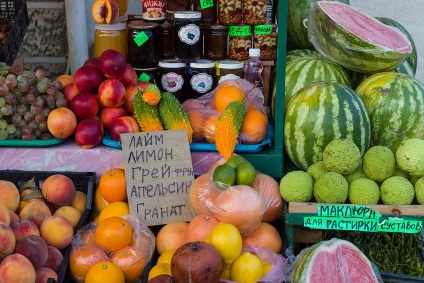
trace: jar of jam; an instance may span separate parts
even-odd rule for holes
[[[244,0],[243,9],[243,23],[246,24],[256,25],[259,24],[265,24],[267,20],[267,0]]]
[[[192,6],[191,0],[168,0],[167,3],[166,13],[167,12],[166,18],[169,23],[172,23],[174,19],[174,13],[177,11],[190,11],[191,9],[191,4]]]
[[[216,63],[216,80],[217,84],[219,84],[221,79],[222,78],[226,76],[230,76],[233,78],[243,78],[243,76],[244,62],[231,60],[225,60],[217,62]]]
[[[186,64],[178,60],[170,59],[165,60],[159,60],[159,72],[160,82],[159,86],[162,91],[166,91],[171,93],[175,95],[178,100],[182,103],[187,99],[186,74]]]
[[[166,21],[166,0],[142,0],[142,17],[144,21],[157,23],[160,24]]]
[[[128,24],[128,60],[131,66],[141,68],[149,68],[157,66],[159,59],[157,51],[158,37],[159,28],[157,24],[151,23],[147,23],[140,21],[133,21]]]
[[[277,24],[267,24],[265,25],[258,25],[254,26],[253,40],[254,44],[254,48],[260,48],[260,60],[265,61],[272,61],[276,59],[277,47]]]
[[[113,49],[120,52],[126,59],[127,55],[127,31],[126,24],[122,22],[117,22],[113,24],[95,24],[94,45],[94,56],[99,57],[105,50],[109,49]]]
[[[247,60],[249,57],[249,50],[252,46],[252,41],[251,26],[247,25],[241,25],[237,26],[230,26],[229,31],[229,58],[235,60]]]
[[[118,6],[119,12],[119,16],[123,16],[127,13],[128,5],[128,0],[116,0],[116,2]]]
[[[209,92],[214,89],[216,85],[215,76],[215,62],[210,60],[202,59],[190,64],[188,72],[190,79],[191,93],[190,98],[197,98],[202,95]]]
[[[135,71],[137,75],[138,81],[147,82],[151,82],[149,83],[155,84],[159,82],[159,67],[155,67],[153,68],[134,68]]]
[[[166,22],[161,25],[160,26],[159,38],[158,43],[158,50],[159,58],[162,59],[167,59],[174,58],[174,27],[170,23]]]
[[[228,25],[233,24],[238,24],[242,23],[242,0],[219,0],[218,9],[218,19],[219,23]]]
[[[213,60],[223,60],[227,58],[228,40],[228,26],[220,25],[207,25],[204,29],[204,47],[203,58]]]
[[[175,58],[187,63],[192,62],[200,58],[199,50],[200,38],[201,34],[200,27],[200,23],[201,13],[192,11],[185,11],[181,12],[179,11],[174,13],[174,27],[175,49]]]
[[[196,11],[200,11],[201,13],[201,24],[214,25],[217,21],[217,0],[194,0],[193,3],[193,10]]]

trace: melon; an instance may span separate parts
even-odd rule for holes
[[[335,139],[348,139],[354,142],[361,152],[362,157],[369,146],[371,129],[368,113],[364,104],[360,98],[349,86],[340,83],[319,81],[311,84],[298,91],[293,97],[288,104],[284,122],[284,146],[287,153],[294,164],[299,168],[306,171],[313,163],[322,160],[323,152],[328,143]]]
[[[364,80],[358,87],[356,91],[363,101],[369,113],[371,124],[371,146],[380,145],[389,147],[394,153],[401,143],[407,139],[424,137],[424,86],[412,76],[393,72],[381,72],[373,75]]]
[[[293,269],[290,274],[290,282],[297,283],[319,283],[338,282],[379,283],[380,276],[377,277],[370,261],[355,245],[348,241],[334,238],[327,241],[322,241],[310,247],[303,250],[297,257],[294,263]]]
[[[376,19],[357,9],[348,5],[337,2],[319,1],[311,8],[311,12],[308,23],[308,35],[316,50],[342,66],[353,71],[364,73],[374,73],[392,70],[400,66],[413,51],[411,43],[408,39],[400,30],[382,23]]]
[[[297,50],[292,50],[286,53],[286,65],[287,65],[294,60],[311,54],[317,54],[318,52],[314,50],[310,49],[295,49]]]

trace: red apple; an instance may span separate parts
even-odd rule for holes
[[[124,75],[122,77],[120,80],[123,84],[126,87],[131,86],[135,86],[138,79],[137,74],[134,69],[130,64],[127,64]]]
[[[111,49],[106,49],[100,56],[99,61],[99,65],[100,69],[105,76],[110,79],[117,79],[119,80],[124,75],[126,68],[127,65],[125,57],[118,51]]]
[[[66,85],[62,88],[62,93],[63,93],[66,100],[67,100],[69,104],[75,96],[80,93],[80,92],[76,86],[75,83],[70,83]]]
[[[123,107],[106,107],[102,109],[100,113],[100,120],[104,128],[104,129],[109,130],[111,125],[116,118],[127,115],[127,114]]]
[[[123,105],[125,101],[126,95],[126,90],[123,84],[119,80],[115,79],[107,79],[102,82],[98,89],[98,93],[100,102],[104,107],[119,107]]]
[[[83,149],[90,149],[96,147],[101,141],[103,137],[104,133],[103,127],[100,121],[94,118],[87,118],[79,122],[77,126],[74,134],[76,143]]]
[[[71,110],[75,113],[76,117],[80,120],[87,118],[96,116],[99,110],[99,105],[96,98],[92,93],[87,92],[83,92],[81,93],[76,95],[72,100],[70,104],[70,106]]]
[[[144,91],[148,86],[152,84],[153,83],[147,82],[138,81],[137,84],[138,88],[140,91]]]
[[[111,138],[112,140],[119,141],[120,139],[120,134],[125,133],[131,133],[140,132],[140,129],[138,124],[136,120],[133,118],[129,116],[123,116],[115,119],[110,128]]]
[[[86,65],[94,67],[98,69],[100,69],[99,64],[99,57],[94,57],[87,59],[84,63],[83,65]]]
[[[86,65],[82,65],[76,72],[74,76],[74,82],[76,86],[80,92],[84,92],[86,91],[92,93],[96,93],[100,85],[103,81],[105,79],[102,73],[99,69],[92,66]]]

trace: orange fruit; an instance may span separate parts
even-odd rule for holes
[[[201,214],[211,215],[215,200],[219,193],[217,189],[215,189],[212,178],[212,173],[208,173],[201,175],[194,180],[190,188],[189,195],[189,200],[192,207],[196,213]]]
[[[94,196],[94,203],[95,209],[94,214],[97,215],[107,206],[109,205],[109,202],[106,201],[100,192],[101,191],[97,188],[95,191]]]
[[[130,244],[132,240],[132,229],[129,223],[125,220],[120,217],[113,216],[102,221],[96,228],[94,235],[94,239],[97,244],[106,249],[112,252],[116,251]]]
[[[124,283],[125,279],[123,271],[117,266],[111,262],[100,262],[93,265],[89,270],[86,277],[85,283]]]
[[[255,110],[247,111],[244,117],[242,125],[239,133],[241,142],[243,144],[256,144],[261,142],[265,137],[267,132],[268,126],[268,122],[267,118],[265,114],[259,111]]]
[[[235,86],[227,85],[226,86],[222,86],[218,88],[215,94],[215,107],[219,112],[223,112],[228,105],[230,103],[234,101],[241,100],[245,97],[241,89]]]
[[[105,200],[109,202],[127,201],[126,181],[125,177],[125,173],[124,169],[120,168],[115,168],[107,171],[102,175],[98,185],[98,189]]]
[[[215,132],[216,128],[216,123],[220,115],[220,113],[217,113],[210,115],[206,120],[204,124],[203,135],[207,142],[213,144],[215,144],[216,134]]]
[[[204,112],[200,111],[191,111],[187,113],[188,117],[189,120],[193,130],[193,141],[198,141],[202,140],[204,135],[204,130],[203,132],[205,122],[207,118],[207,117]]]
[[[130,213],[129,208],[129,206],[127,202],[115,202],[106,206],[100,213],[98,220],[99,223],[108,218],[113,216],[120,217]]]
[[[96,263],[104,261],[108,261],[108,258],[104,251],[98,246],[93,244],[86,244],[79,246],[73,246],[70,256],[69,263],[69,269],[71,277],[75,282],[83,283],[90,268]]]
[[[195,216],[189,223],[186,234],[186,242],[205,241],[206,237],[207,238],[211,231],[219,222],[215,217],[203,214],[198,214],[200,215]]]
[[[138,248],[134,247],[126,246],[115,253],[110,260],[113,263],[117,266],[123,271],[125,278],[126,282],[134,282],[137,278],[141,278],[143,274],[144,268],[146,264],[146,257],[142,250]]]
[[[256,189],[263,198],[265,203],[265,210],[262,221],[267,222],[277,221],[282,219],[283,211],[283,200],[280,193],[279,189],[279,185],[277,181],[272,177],[268,175],[259,172],[256,174],[256,178],[252,186],[255,190]]]
[[[188,228],[188,223],[181,221],[174,221],[176,222],[171,222],[163,226],[159,231],[156,237],[156,245],[157,251],[160,255],[167,250],[176,249],[185,244],[186,232]]]
[[[270,224],[266,222],[261,222],[259,226],[249,234],[242,237],[242,242],[244,246],[249,244],[258,247],[265,247],[269,248],[276,253],[281,253],[282,243],[281,237],[276,228]]]

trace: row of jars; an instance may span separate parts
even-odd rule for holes
[[[174,13],[177,11],[188,11],[192,10],[201,12],[202,15],[201,24],[214,24],[219,23],[225,25],[241,24],[242,23],[251,25],[264,24],[270,21],[269,11],[268,2],[267,0],[167,0],[142,0],[142,13],[144,20],[156,22],[160,23],[166,20],[171,23],[173,22]]]

